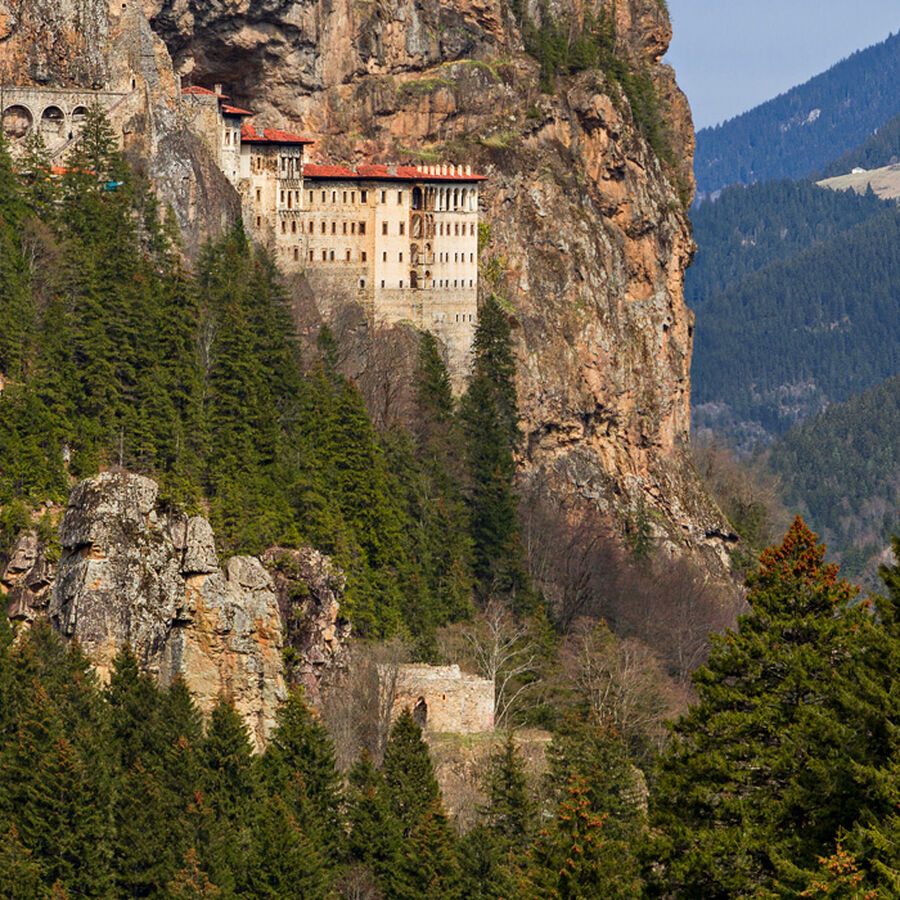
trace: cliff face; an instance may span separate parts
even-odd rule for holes
[[[683,274],[695,251],[683,202],[693,189],[691,166],[694,142],[689,110],[669,68],[660,63],[672,33],[659,0],[632,0],[602,6],[613,11],[618,53],[651,78],[660,103],[672,165],[663,166],[643,136],[620,87],[596,71],[558,79],[554,93],[540,92],[538,64],[524,52],[522,33],[508,3],[501,0],[379,0],[274,0],[234,6],[207,0],[144,0],[144,10],[172,53],[177,67],[199,83],[225,82],[238,100],[260,111],[269,122],[303,129],[317,140],[311,154],[323,160],[448,161],[469,163],[489,176],[480,196],[491,236],[482,254],[483,284],[493,282],[511,303],[518,360],[518,386],[526,438],[522,477],[552,494],[577,520],[580,508],[596,508],[622,523],[648,508],[650,525],[665,543],[685,545],[716,569],[724,562],[724,521],[702,491],[683,449],[688,435],[692,316],[682,300]],[[522,3],[532,22],[578,22],[602,5],[573,0]]]
[[[268,551],[264,558],[272,573],[255,557],[233,557],[220,567],[211,527],[205,518],[187,515],[160,502],[155,481],[126,473],[103,473],[74,487],[59,530],[61,553],[57,564],[48,561],[46,550],[33,532],[21,534],[0,572],[0,594],[5,594],[9,618],[27,622],[43,614],[63,637],[79,641],[103,681],[108,680],[114,656],[125,643],[130,644],[143,668],[165,686],[182,677],[203,713],[209,712],[221,695],[233,700],[259,749],[272,729],[277,705],[285,696],[283,648],[288,645],[293,681],[304,685],[312,702],[318,701],[318,680],[344,661],[343,643],[350,630],[338,614],[344,579],[327,557],[310,549]]]

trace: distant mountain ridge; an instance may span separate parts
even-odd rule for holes
[[[699,193],[715,192],[728,185],[777,178],[799,178],[822,170],[838,157],[855,149],[900,110],[900,36],[900,32],[877,44],[853,54],[814,78],[721,125],[698,131],[694,169]]]

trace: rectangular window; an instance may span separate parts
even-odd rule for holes
[[[326,192],[323,190],[321,193],[321,201],[323,204],[326,200]]]
[[[402,289],[404,285],[403,279],[400,279],[399,284],[399,288]]]
[[[309,260],[312,261],[314,260],[314,252],[313,250],[309,250]]]
[[[286,221],[282,221],[281,224],[281,231],[282,233],[286,233]]]
[[[335,253],[334,250],[331,250],[329,256],[330,261],[334,261],[335,257]]]
[[[345,205],[347,202],[347,191],[343,191],[342,197],[342,201]]]
[[[399,232],[400,236],[405,234],[405,223],[400,221],[399,226]]]
[[[475,231],[475,223],[471,223],[470,226],[470,235],[474,237]]]
[[[256,200],[257,202],[261,202],[261,189],[257,188],[256,191]]]
[[[360,193],[360,201],[363,205],[367,203],[367,191],[365,190],[361,190]]]
[[[343,233],[346,234],[347,234],[347,227],[348,223],[346,221],[344,222],[343,223]]]
[[[331,199],[332,204],[336,203],[337,192],[332,190]]]
[[[311,189],[309,192],[309,201],[311,205],[314,201],[314,193]]]
[[[346,261],[351,261],[351,250],[347,248],[346,253]]]
[[[455,235],[459,236],[459,223],[456,223],[455,228]]]
[[[386,203],[386,191],[382,191],[381,194],[381,203],[384,204]]]
[[[258,216],[256,218],[256,225],[257,227],[261,227],[261,218],[262,217]]]
[[[299,256],[299,250],[296,248],[294,248],[293,255],[294,261],[298,260]]]
[[[381,280],[380,285],[382,289],[385,288],[385,280]]]
[[[366,234],[366,223],[364,222],[360,222],[359,225],[359,234],[362,235]]]
[[[356,234],[356,222],[352,222],[351,225],[351,232],[352,234]]]
[[[322,250],[322,259],[323,261],[327,261],[327,252],[326,250]]]
[[[383,262],[386,262],[387,260],[387,251],[383,252]]]
[[[331,225],[331,232],[332,234],[336,234],[336,222],[332,222]]]
[[[397,200],[398,205],[403,203],[403,193],[402,191],[398,191]]]
[[[322,234],[326,234],[326,223],[324,220],[321,222],[321,226],[320,230]]]
[[[366,263],[367,259],[367,252],[365,251],[361,251],[361,261]]]
[[[282,190],[280,193],[280,202],[283,206],[285,202],[285,192]]]
[[[382,234],[387,236],[388,232],[388,223],[386,223],[388,222],[382,223]]]
[[[350,200],[351,204],[355,203],[355,191],[351,191],[350,198]]]
[[[311,235],[314,231],[314,220],[310,220],[308,224],[308,231]]]
[[[360,279],[360,288],[365,288],[366,286],[366,284],[365,279]]]
[[[398,261],[402,263],[403,261],[403,253],[401,252],[397,255],[399,256],[399,260]]]

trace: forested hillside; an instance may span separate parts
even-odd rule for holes
[[[728,185],[788,177],[799,178],[821,170],[836,158],[856,147],[897,113],[900,102],[900,37],[899,33],[881,43],[856,53],[809,81],[723,124],[698,131],[694,169],[699,192],[716,191]]]
[[[859,146],[830,163],[814,176],[817,180],[842,175],[851,172],[853,168],[860,167],[868,170],[893,164],[900,160],[900,114],[881,124],[875,133],[870,136]]]
[[[774,443],[768,455],[768,463],[783,487],[785,501],[820,529],[829,546],[839,551],[842,567],[848,576],[859,576],[872,557],[879,555],[888,546],[891,534],[900,532],[900,376],[895,376],[870,390],[829,407],[826,411],[791,430]]]
[[[686,273],[685,298],[695,310],[705,301],[736,282],[775,261],[787,259],[818,242],[824,241],[885,210],[888,204],[874,197],[861,196],[853,192],[834,192],[805,181],[782,180],[726,188],[716,200],[701,202],[691,209],[691,218],[698,249],[694,263]]]
[[[745,439],[750,423],[763,430],[756,436],[777,435],[831,403],[872,387],[900,370],[900,341],[896,340],[900,323],[900,211],[890,209],[787,260],[776,261],[712,296],[698,308],[693,368],[695,409],[713,424],[736,425],[735,435],[743,429]]]
[[[239,227],[205,250],[195,276],[183,269],[172,228],[161,224],[156,203],[117,153],[106,120],[94,110],[78,150],[62,179],[49,178],[40,146],[34,143],[17,176],[0,146],[0,374],[0,500],[4,551],[27,518],[25,505],[64,501],[74,480],[111,465],[152,474],[172,501],[209,512],[225,554],[307,542],[334,556],[349,578],[345,610],[361,636],[402,634],[426,647],[437,626],[470,614],[473,592],[514,590],[523,577],[512,488],[514,443],[518,440],[508,325],[497,301],[487,302],[476,344],[470,395],[457,411],[437,344],[427,336],[421,341],[412,426],[376,431],[358,389],[335,369],[337,350],[327,329],[320,334],[318,358],[300,360],[280,278],[269,258],[251,247]]]

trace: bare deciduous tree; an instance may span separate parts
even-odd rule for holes
[[[335,745],[337,764],[345,772],[356,762],[363,750],[367,751],[377,766],[381,762],[391,726],[391,717],[397,694],[397,681],[400,668],[409,658],[408,650],[398,639],[382,644],[356,644],[351,648],[349,665],[322,688],[322,717]]]
[[[514,712],[534,683],[533,678],[538,662],[538,654],[525,624],[518,621],[501,602],[493,599],[472,627],[463,632],[473,661],[480,675],[494,683],[494,720],[497,727],[507,727]]]

